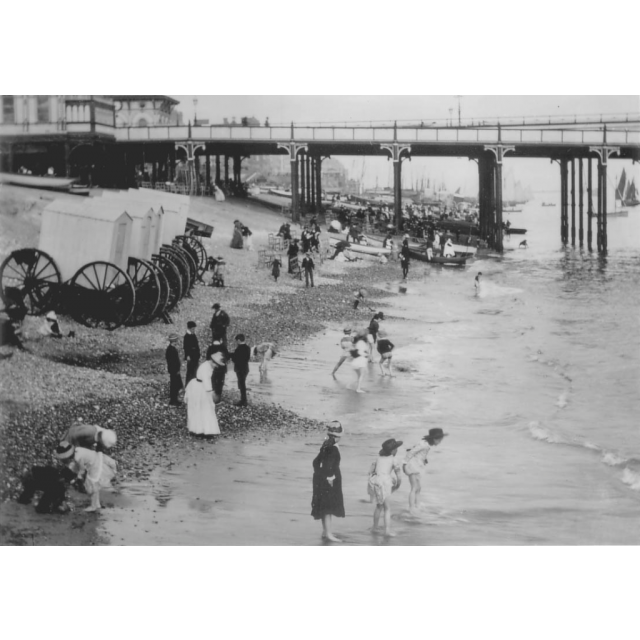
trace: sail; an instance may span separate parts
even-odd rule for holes
[[[616,191],[615,198],[621,200],[623,199],[624,192],[626,181],[626,175],[624,167]]]
[[[635,184],[633,178],[632,180],[628,186],[627,192],[625,198],[625,200],[629,201],[633,201],[635,199],[636,195],[636,189]]]

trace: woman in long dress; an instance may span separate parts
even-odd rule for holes
[[[327,425],[327,434],[319,453],[313,462],[313,480],[312,515],[315,520],[322,519],[323,531],[322,537],[333,542],[341,542],[332,532],[332,516],[344,518],[345,516],[340,465],[341,458],[337,442],[343,434],[343,429],[340,422],[334,421]]]
[[[184,399],[187,406],[187,427],[190,432],[197,435],[211,436],[220,434],[215,407],[212,380],[215,358],[221,357],[221,353],[213,347],[209,347],[206,360],[198,367],[195,378],[191,380],[187,386]]]

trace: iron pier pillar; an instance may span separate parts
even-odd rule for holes
[[[306,193],[306,155],[304,151],[302,151],[300,159],[300,207],[303,212],[306,210],[306,200],[307,202]]]
[[[396,141],[391,144],[381,144],[381,149],[388,151],[394,164],[394,210],[396,221],[396,229],[398,232],[402,231],[402,183],[401,162],[410,155],[403,156],[403,154],[410,154],[412,145],[400,144]]]
[[[309,154],[305,152],[305,171],[306,175],[305,196],[308,211],[312,206],[313,202],[313,198],[311,194],[311,158]]]
[[[300,213],[298,197],[298,155],[300,151],[307,150],[308,145],[294,142],[293,138],[294,134],[293,124],[291,130],[291,141],[287,143],[278,143],[278,148],[286,150],[289,155],[291,170],[292,210],[292,222],[299,222],[300,218]]]
[[[316,210],[316,188],[317,190],[316,180],[317,174],[315,168],[317,163],[317,159],[314,155],[310,159],[310,168],[311,184],[310,195],[311,209],[315,214]]]
[[[571,158],[571,245],[575,247],[576,225],[576,221],[575,217],[576,211],[575,184],[575,162],[574,158]]]
[[[490,151],[494,154],[495,158],[494,168],[495,172],[495,217],[493,239],[494,248],[499,252],[503,252],[503,226],[502,209],[503,205],[502,200],[502,167],[504,155],[511,151],[515,151],[515,147],[501,144],[495,145],[485,145],[485,150]]]
[[[588,198],[587,203],[587,242],[588,250],[592,252],[592,241],[593,237],[592,228],[593,209],[592,188],[592,157],[588,158],[587,194]]]
[[[211,157],[209,152],[207,151],[205,158],[206,158],[205,177],[206,182],[206,186],[207,190],[210,186],[211,182]]]
[[[606,254],[607,248],[607,172],[608,158],[613,154],[620,155],[620,147],[606,146],[606,127],[605,129],[605,145],[598,147],[590,147],[590,151],[598,154],[598,250]]]
[[[221,170],[220,155],[216,153],[215,160],[215,179],[216,185],[219,185],[221,178]]]
[[[322,163],[323,159],[320,155],[316,159],[316,164],[315,168],[316,172],[316,210],[318,213],[322,212]]]
[[[228,184],[229,182],[229,156],[225,154],[224,162],[225,176],[225,183]]]
[[[583,176],[583,160],[581,157],[579,160],[579,235],[579,244],[582,249],[583,245],[584,233],[583,224],[583,193],[584,189]]]

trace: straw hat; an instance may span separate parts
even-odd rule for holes
[[[45,318],[48,320],[55,321],[57,321],[57,316],[55,312],[56,311],[50,311],[46,314]]]
[[[75,451],[75,447],[67,441],[61,441],[57,447],[55,453],[56,457],[61,460],[68,460],[73,456]]]
[[[403,443],[403,441],[397,441],[392,438],[387,440],[382,444],[382,448],[379,453],[381,455],[389,455],[396,449],[400,447]]]
[[[168,340],[171,342],[179,341],[180,337],[176,333],[172,333],[168,336]]]
[[[341,437],[344,433],[343,427],[339,421],[335,420],[336,421],[329,422],[326,426],[327,430],[327,434],[332,436]]]

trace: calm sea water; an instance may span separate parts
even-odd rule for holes
[[[340,446],[347,519],[336,519],[335,531],[348,544],[439,545],[636,544],[640,543],[640,208],[630,209],[628,217],[608,219],[609,255],[605,258],[589,252],[585,249],[560,247],[559,206],[542,208],[539,200],[508,216],[514,227],[527,227],[528,234],[507,239],[505,256],[477,260],[463,269],[443,269],[412,262],[407,293],[392,300],[391,318],[383,326],[396,346],[397,377],[382,379],[376,366],[370,366],[363,395],[354,393],[355,373],[345,365],[333,380],[330,373],[340,354],[341,327],[336,327],[273,360],[268,379],[260,382],[255,364],[249,380],[253,393],[315,418],[341,420],[347,432]],[[323,438],[317,434],[292,438],[203,444],[202,454],[170,472],[157,472],[148,483],[126,485],[103,516],[105,531],[116,544],[320,544],[320,525],[310,517],[312,461]],[[423,483],[422,503],[418,517],[408,515],[408,482],[394,494],[394,539],[375,536],[370,532],[372,508],[366,496],[366,473],[383,440],[393,436],[412,446],[434,425],[450,434],[431,455]],[[479,270],[484,274],[481,296],[474,295],[473,279]],[[397,291],[396,272],[382,286]],[[529,249],[517,248],[523,236],[528,239]],[[369,311],[362,314],[362,325],[368,325]]]

